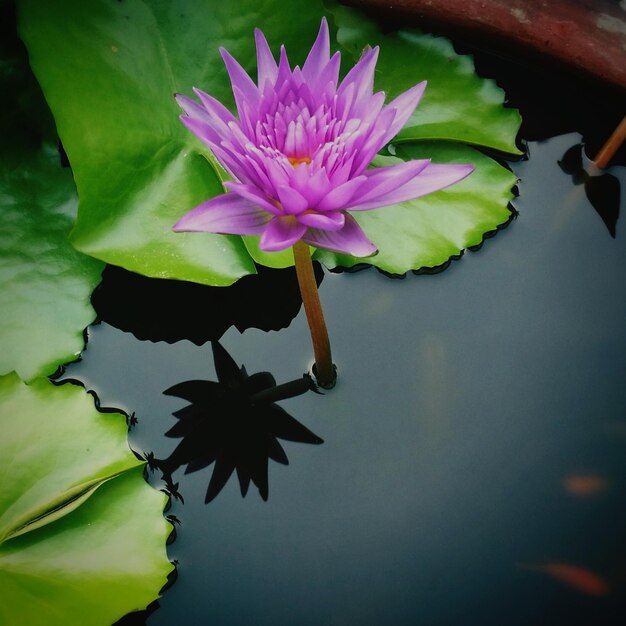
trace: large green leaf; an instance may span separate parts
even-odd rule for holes
[[[151,488],[143,479],[141,465],[127,447],[125,420],[121,414],[96,412],[92,399],[82,388],[71,385],[55,386],[44,380],[38,380],[26,387],[14,373],[0,378],[0,414],[4,423],[0,447],[0,618],[1,624],[64,625],[76,623],[107,626],[128,612],[144,608],[157,597],[172,567],[166,556],[165,542],[171,528],[162,515],[166,497]]]
[[[203,0],[163,0],[126,2],[67,0],[25,0],[19,3],[21,33],[28,47],[32,66],[43,88],[74,171],[80,199],[79,217],[71,239],[78,249],[106,261],[150,276],[169,277],[225,286],[255,269],[241,238],[192,233],[173,233],[170,226],[193,206],[222,191],[220,180],[204,156],[204,148],[178,120],[180,111],[173,98],[175,92],[191,93],[192,86],[199,86],[228,103],[233,96],[217,47],[224,45],[250,69],[254,66],[253,26],[261,26],[273,42],[284,42],[290,49],[302,51],[314,38],[323,11],[320,3],[245,0],[241,2],[214,2]]]
[[[3,315],[0,330],[0,374],[15,370],[26,380],[52,373],[60,363],[72,360],[84,349],[83,330],[96,317],[89,301],[91,292],[99,282],[103,264],[76,251],[66,240],[75,216],[77,200],[71,172],[62,168],[56,148],[48,147],[40,152],[24,158],[4,157],[0,159],[0,205],[2,212],[0,227],[0,309]]]
[[[427,79],[428,85],[419,107],[404,127],[397,140],[434,139],[450,140],[482,146],[513,154],[521,154],[515,143],[521,120],[518,110],[504,107],[505,95],[493,80],[478,78],[471,57],[457,54],[449,40],[413,31],[400,31],[384,35],[375,23],[355,10],[333,3],[329,3],[338,27],[337,38],[340,44],[347,48],[357,59],[366,45],[380,45],[380,51],[375,83],[376,89],[385,91],[389,100],[420,82]]]
[[[365,260],[380,269],[393,274],[403,274],[410,270],[441,265],[464,249],[481,243],[485,233],[492,231],[507,221],[511,215],[507,205],[513,196],[511,189],[517,180],[514,174],[491,159],[469,147],[435,142],[421,142],[414,144],[401,144],[396,151],[397,157],[377,157],[377,166],[387,165],[404,160],[430,158],[436,163],[472,163],[477,168],[467,178],[451,187],[418,199],[376,210],[352,213],[362,228],[379,249],[378,254]],[[318,250],[313,257],[330,267],[351,267],[364,261],[354,257]]]
[[[72,241],[81,250],[104,260],[150,276],[171,277],[218,285],[228,284],[254,269],[252,260],[278,268],[292,264],[290,253],[262,253],[253,239],[193,233],[171,233],[171,225],[190,208],[222,190],[219,175],[201,143],[180,124],[172,93],[178,91],[189,94],[195,84],[228,104],[232,104],[229,82],[217,50],[222,44],[254,75],[255,58],[252,31],[256,25],[264,30],[275,50],[284,42],[293,63],[302,63],[325,11],[320,0],[246,0],[234,3],[211,0],[135,0],[126,2],[65,0],[19,0],[21,33],[28,46],[31,62],[49,103],[73,168],[81,202]],[[502,107],[503,95],[493,82],[475,77],[471,58],[457,56],[447,40],[411,33],[384,36],[370,20],[332,2],[327,5],[339,27],[339,42],[357,57],[364,44],[382,44],[377,84],[392,96],[425,78],[430,82],[424,102],[401,136],[405,139],[443,139],[517,153],[514,142],[519,122],[518,112]],[[384,238],[387,224],[381,220],[369,223],[373,240]],[[427,232],[421,231],[421,248],[428,248]],[[463,155],[463,146],[451,152]]]

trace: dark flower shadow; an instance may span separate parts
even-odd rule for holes
[[[620,182],[616,177],[608,173],[601,173],[586,169],[583,160],[583,144],[576,144],[567,150],[558,163],[564,173],[571,175],[573,184],[578,185],[583,184],[587,198],[605,224],[611,236],[615,239],[620,206]]]
[[[157,459],[150,453],[146,458],[152,470],[160,469],[171,497],[184,501],[171,475],[181,466],[186,465],[185,474],[214,465],[204,503],[212,501],[220,492],[235,471],[243,498],[246,494],[252,481],[264,501],[269,496],[268,473],[269,459],[284,465],[288,465],[288,458],[278,439],[311,444],[320,444],[324,441],[293,418],[275,402],[317,390],[311,377],[307,374],[295,380],[279,385],[269,372],[259,372],[249,376],[243,366],[239,367],[218,341],[212,341],[212,348],[218,381],[192,380],[182,382],[166,390],[164,394],[187,400],[191,403],[173,414],[179,420],[165,435],[183,439],[166,459]]]
[[[174,342],[187,339],[198,345],[220,338],[232,324],[241,332],[252,327],[267,331],[286,328],[299,312],[302,303],[294,268],[276,269],[258,266],[256,275],[245,276],[230,287],[211,287],[182,281],[148,278],[114,266],[107,266],[103,273],[103,279],[92,295],[92,302],[99,319],[125,332],[130,332],[140,340]],[[323,273],[321,265],[314,263],[317,285],[322,283]]]

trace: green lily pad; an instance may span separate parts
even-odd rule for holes
[[[222,192],[221,178],[204,146],[180,124],[172,93],[179,91],[190,95],[194,85],[232,106],[230,84],[217,49],[224,45],[253,76],[255,72],[254,26],[264,30],[275,52],[283,42],[293,63],[301,63],[309,49],[324,13],[331,13],[338,26],[338,41],[356,57],[366,44],[382,44],[376,84],[391,97],[425,78],[430,81],[424,101],[401,135],[403,140],[436,139],[454,143],[453,156],[465,153],[463,144],[474,144],[516,154],[515,140],[520,114],[503,106],[503,92],[492,82],[476,77],[471,59],[457,55],[447,40],[411,33],[384,36],[367,17],[334,3],[311,0],[265,0],[261,6],[251,0],[235,3],[201,0],[124,2],[65,0],[19,0],[20,31],[28,48],[32,66],[52,110],[74,172],[80,198],[78,218],[70,239],[79,250],[98,258],[150,276],[175,278],[223,286],[254,270],[253,261],[275,267],[292,266],[291,253],[263,253],[254,239],[201,233],[172,233],[171,224],[200,202]],[[370,236],[377,243],[386,239],[387,222],[369,222]],[[428,234],[422,231],[420,247],[428,247]],[[436,235],[431,257],[441,248]],[[484,203],[493,203],[484,191]],[[408,256],[399,265],[409,265]]]
[[[373,21],[354,10],[334,3],[330,6],[338,27],[337,40],[358,59],[365,46],[380,45],[375,84],[375,89],[385,91],[388,101],[423,80],[429,81],[421,103],[396,140],[448,140],[477,145],[516,155],[522,154],[514,142],[522,120],[517,109],[504,107],[505,95],[493,80],[477,77],[471,56],[457,54],[450,41],[444,38],[407,30],[384,34]]]
[[[3,591],[0,603],[0,623],[62,625],[76,623],[108,626],[128,612],[144,608],[157,597],[172,567],[166,556],[165,542],[171,528],[162,515],[166,498],[144,482],[141,464],[127,447],[125,419],[121,414],[97,412],[91,398],[82,388],[72,385],[55,386],[41,378],[26,387],[14,373],[0,378],[0,414],[5,422],[0,447],[0,585]]]
[[[0,203],[3,218],[0,227],[0,309],[3,315],[0,330],[0,374],[15,370],[25,380],[53,373],[59,364],[75,359],[84,347],[83,330],[96,317],[89,301],[90,294],[99,282],[103,264],[76,251],[67,241],[67,235],[75,218],[77,199],[71,171],[61,168],[57,150],[49,146],[38,153],[19,159],[6,156],[0,159]]]
[[[180,110],[173,97],[174,92],[191,93],[192,86],[198,86],[227,102],[231,102],[230,84],[217,48],[223,44],[250,69],[255,65],[253,27],[262,26],[273,42],[285,42],[289,49],[304,52],[304,44],[313,40],[323,13],[321,3],[269,1],[260,7],[257,1],[228,2],[155,0],[151,2],[125,2],[66,0],[25,0],[19,3],[20,31],[29,51],[31,64],[51,108],[72,167],[80,197],[78,219],[70,240],[79,250],[103,260],[149,276],[175,278],[215,285],[229,285],[243,275],[255,272],[253,262],[241,238],[198,233],[173,233],[170,226],[194,206],[223,191],[219,178],[207,160],[204,146],[178,121]]]
[[[392,274],[403,274],[410,270],[442,265],[452,257],[459,255],[464,248],[480,244],[486,233],[493,231],[510,219],[511,214],[507,206],[513,196],[511,189],[518,179],[514,174],[491,159],[470,147],[440,143],[421,142],[413,144],[402,144],[396,148],[396,157],[377,157],[377,166],[390,165],[405,160],[431,158],[436,163],[472,163],[476,169],[467,178],[448,188],[418,199],[376,210],[353,213],[359,224],[379,249],[378,255],[367,258],[366,262]],[[318,249],[313,257],[330,267],[351,267],[365,260]]]

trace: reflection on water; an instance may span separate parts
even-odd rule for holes
[[[526,565],[522,567],[525,569],[543,572],[551,576],[556,580],[586,595],[601,597],[610,594],[610,586],[602,577],[588,569],[569,564],[561,563],[548,563],[537,565]]]
[[[229,288],[206,286],[188,282],[150,278],[113,266],[107,266],[103,273],[103,280],[92,295],[92,302],[99,319],[126,332],[131,332],[140,340],[175,342],[186,338],[200,346],[207,341],[219,339],[229,327],[234,326],[241,332],[248,328],[258,328],[265,331],[278,330],[287,326],[297,314],[302,304],[294,268],[278,270],[257,266],[257,274],[245,276]],[[318,286],[324,277],[321,268],[316,262],[314,268]]]
[[[147,619],[149,625],[194,624],[281,626],[357,625],[498,626],[611,626],[626,623],[626,384],[626,246],[619,226],[614,240],[589,204],[581,185],[576,188],[556,163],[580,137],[570,136],[530,145],[531,159],[513,166],[520,179],[519,218],[475,253],[469,252],[440,274],[393,281],[374,271],[326,276],[321,289],[335,360],[343,375],[335,389],[324,396],[308,393],[281,401],[281,407],[324,436],[324,446],[288,445],[292,465],[269,464],[272,498],[242,498],[234,480],[227,483],[210,507],[203,504],[207,483],[202,471],[177,477],[186,504],[174,501],[171,512],[182,522],[169,554],[179,562],[179,581],[161,598],[161,607]],[[117,405],[136,412],[139,421],[130,434],[134,448],[165,460],[172,452],[172,442],[163,437],[182,401],[161,392],[208,369],[207,379],[219,380],[205,348],[184,340],[171,345],[140,341],[103,323],[93,328],[84,358],[67,372],[97,391],[103,406]],[[279,382],[308,369],[309,337],[302,312],[280,333],[226,331],[220,343],[254,372],[270,369]],[[612,168],[609,173],[624,182],[623,168]]]
[[[569,493],[576,496],[583,497],[595,496],[609,488],[608,481],[601,476],[590,474],[572,474],[565,477],[562,482],[565,490]]]
[[[612,237],[615,238],[620,206],[620,181],[613,175],[597,169],[588,158],[583,159],[583,143],[578,143],[568,149],[558,164],[564,172],[571,175],[574,185],[584,185],[586,197],[605,223]]]
[[[288,458],[278,439],[311,444],[320,444],[324,442],[275,403],[316,389],[313,379],[307,374],[295,380],[277,386],[274,378],[268,371],[248,375],[243,365],[240,369],[233,359],[218,342],[211,342],[218,381],[190,380],[172,386],[162,393],[188,400],[190,404],[172,414],[179,420],[165,435],[183,439],[166,459],[157,459],[151,452],[146,457],[152,470],[160,469],[170,494],[185,502],[171,476],[181,465],[186,465],[185,475],[215,464],[205,497],[205,503],[212,501],[223,488],[232,474],[236,471],[242,497],[246,495],[251,481],[257,488],[263,500],[267,500],[269,495],[268,474],[268,459],[284,465],[288,465]]]

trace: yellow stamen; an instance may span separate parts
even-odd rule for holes
[[[298,167],[301,164],[310,164],[312,160],[311,159],[310,157],[288,157],[289,162],[291,163],[294,168]]]

